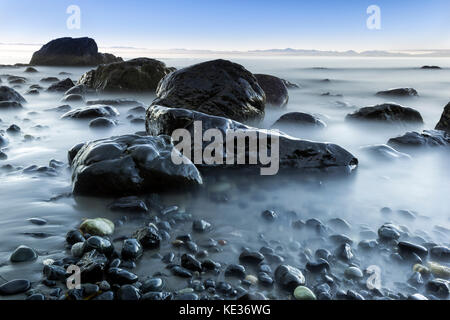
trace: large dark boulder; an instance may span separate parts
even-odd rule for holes
[[[403,150],[407,151],[413,149],[431,147],[450,147],[450,135],[444,131],[434,130],[425,130],[422,132],[409,132],[399,137],[393,138],[388,141],[388,145],[389,145],[399,150]]]
[[[96,65],[121,61],[123,60],[111,54],[98,53],[98,47],[95,40],[86,37],[82,38],[74,38],[66,37],[53,40],[46,44],[38,51],[34,53],[30,62],[31,65],[60,66],[96,66]]]
[[[152,104],[164,106],[172,108],[183,108],[201,112],[211,115],[229,118],[238,121],[242,121],[259,120],[263,118],[266,100],[264,92],[254,75],[240,65],[226,60],[219,59],[198,64],[179,70],[168,75],[159,83],[157,91],[157,97]]]
[[[162,134],[171,135],[176,129],[183,128],[189,131],[192,137],[194,137],[194,121],[201,121],[202,127],[202,135],[209,129],[214,128],[221,131],[224,143],[225,142],[227,130],[238,130],[247,135],[255,135],[258,143],[262,133],[267,135],[267,142],[271,149],[271,137],[275,137],[279,139],[279,168],[316,169],[332,168],[344,169],[348,171],[356,167],[358,160],[351,154],[336,144],[318,143],[294,138],[277,131],[270,131],[254,128],[226,118],[207,115],[207,114],[185,109],[171,108],[160,106],[153,106],[148,109],[146,117],[146,129],[148,134],[155,136]],[[226,164],[225,160],[227,154],[225,145],[222,150],[223,164],[195,163],[199,167],[209,167],[218,166],[230,168],[235,167],[241,168],[246,166],[237,164]],[[245,143],[245,159],[249,159],[249,143]],[[258,161],[256,165],[246,165],[252,168],[260,168],[264,166]],[[195,150],[194,139],[192,139],[191,150],[191,155]],[[202,152],[211,142],[203,142]],[[236,145],[233,153],[237,153]]]
[[[78,145],[74,147],[75,151],[69,151],[69,159],[74,157],[71,163],[72,171],[73,193],[79,195],[97,196],[102,195],[128,195],[145,192],[157,192],[178,187],[202,185],[202,179],[197,169],[188,159],[182,158],[185,164],[177,165],[171,160],[172,153],[177,156],[182,157],[172,144],[170,137],[166,136],[155,137],[132,135],[124,135],[85,143],[83,146]]]
[[[439,122],[438,123],[435,128],[437,130],[441,130],[446,131],[449,135],[450,133],[450,101],[445,107]]]
[[[418,92],[415,89],[411,88],[398,88],[394,89],[391,89],[383,91],[377,92],[377,95],[380,96],[399,97],[411,97],[418,96]]]
[[[17,91],[12,88],[5,86],[0,86],[0,102],[10,102],[25,103],[26,101]]]
[[[260,86],[265,93],[266,97],[266,103],[270,105],[284,107],[288,102],[289,98],[287,86],[283,80],[277,77],[271,75],[261,74],[254,74]]]
[[[163,77],[175,70],[174,68],[169,68],[162,62],[154,59],[144,58],[139,58],[126,61],[102,65],[84,74],[77,83],[83,84],[88,88],[100,91],[132,91],[141,92],[145,91],[154,92]]]
[[[52,86],[51,84],[47,90],[47,91],[52,92],[65,92],[75,86],[75,85],[71,79],[69,78],[64,79],[66,80],[62,80],[52,84]]]
[[[420,113],[412,108],[405,107],[395,104],[391,104],[387,103],[383,104],[369,107],[365,107],[360,109],[353,113],[346,116],[346,121],[366,121],[388,123],[420,124],[423,124],[423,119]]]

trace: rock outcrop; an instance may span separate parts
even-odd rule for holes
[[[283,80],[277,77],[271,75],[261,74],[254,74],[259,84],[264,91],[266,96],[266,103],[273,106],[284,107],[288,102],[289,98],[287,86]]]
[[[369,107],[365,107],[360,109],[353,113],[346,116],[346,121],[365,121],[387,123],[419,124],[423,124],[423,119],[420,113],[414,109],[406,107],[401,106],[396,104],[391,104],[388,103]]]

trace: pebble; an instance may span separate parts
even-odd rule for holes
[[[163,280],[160,278],[151,278],[146,280],[145,280],[142,285],[141,290],[144,294],[148,292],[155,292],[162,291],[164,284]]]
[[[141,296],[139,289],[129,284],[124,284],[126,285],[121,286],[119,290],[117,292],[117,296],[118,300],[135,301],[139,300]]]
[[[292,290],[299,286],[304,285],[306,280],[302,272],[298,269],[289,265],[279,265],[275,271],[275,281],[283,288],[288,290]]]
[[[105,301],[109,301],[114,300],[114,292],[110,291],[106,291],[97,296],[92,299],[93,300]]]
[[[398,243],[398,247],[401,252],[406,253],[414,253],[423,258],[424,256],[425,258],[428,254],[428,250],[424,247],[423,246],[411,243],[411,242],[402,241]]]
[[[157,228],[151,225],[146,227],[139,229],[134,233],[133,237],[137,239],[144,248],[150,249],[154,249],[159,248],[161,240],[162,240],[161,237],[158,232]]]
[[[45,219],[39,218],[31,218],[27,220],[29,221],[29,222],[36,225],[43,225],[47,224],[47,221]]]
[[[312,261],[308,261],[306,264],[306,270],[307,268],[310,272],[317,273],[321,272],[324,270],[329,270],[330,268],[330,267],[329,263],[325,260],[321,258],[318,259],[318,260],[314,262]]]
[[[82,222],[80,226],[80,230],[84,233],[88,233],[92,235],[100,236],[104,236],[113,234],[114,230],[114,223],[111,221],[107,219],[103,218],[97,218],[93,219],[87,219]]]
[[[349,279],[360,279],[364,277],[363,272],[358,268],[353,266],[348,268],[344,271],[344,275]]]
[[[111,254],[113,252],[114,248],[111,242],[108,240],[99,236],[90,236],[84,243],[84,252],[88,252],[94,250],[107,255]]]
[[[396,240],[400,238],[401,234],[401,230],[396,226],[390,223],[386,223],[379,228],[378,233],[380,239],[385,240]]]
[[[14,279],[16,280],[12,280],[5,283],[0,286],[0,295],[13,295],[25,292],[31,288],[31,284],[30,281],[21,279]]]
[[[436,277],[448,280],[450,279],[450,268],[446,266],[441,265],[435,262],[428,262],[428,266],[431,273]]]
[[[171,268],[172,273],[176,276],[184,278],[190,278],[193,276],[191,272],[185,268],[177,265],[176,265]]]
[[[121,254],[122,259],[126,260],[130,260],[133,261],[138,259],[143,254],[143,250],[141,244],[135,239],[125,239],[123,243]]]
[[[71,248],[71,255],[76,258],[79,258],[83,256],[84,250],[84,242],[79,242],[74,244],[73,244]]]
[[[450,248],[445,246],[435,246],[431,248],[430,251],[431,256],[437,259],[449,262],[450,260]]]
[[[256,285],[258,282],[258,278],[256,276],[252,275],[247,275],[245,278],[245,280],[249,282],[253,285]]]
[[[296,300],[315,300],[317,299],[314,293],[308,288],[304,286],[299,286],[297,287],[296,287],[293,294]]]
[[[204,232],[208,231],[211,227],[211,224],[208,222],[204,220],[195,220],[193,223],[193,230],[197,232]]]
[[[35,250],[27,246],[22,245],[15,249],[15,251],[11,254],[10,259],[10,261],[14,263],[24,262],[28,262],[36,260],[38,256]]]
[[[264,255],[259,252],[255,251],[251,251],[247,249],[246,249],[240,254],[239,259],[240,261],[244,263],[251,264],[257,264],[261,263],[264,259]]]
[[[120,268],[114,267],[116,268],[110,268],[107,273],[107,276],[110,283],[115,284],[123,285],[128,284],[132,284],[138,281],[138,276],[126,270]]]
[[[66,236],[66,242],[71,245],[72,245],[79,242],[84,242],[85,240],[85,239],[81,232],[77,230],[72,230],[68,232]]]
[[[353,254],[352,249],[350,245],[346,243],[344,243],[338,248],[337,252],[337,256],[341,258],[346,261],[348,261],[352,259],[354,255]]]
[[[258,281],[262,284],[260,285],[267,286],[272,286],[274,282],[273,278],[267,273],[265,272],[259,272],[258,275]]]
[[[278,214],[275,212],[271,210],[266,210],[262,212],[261,215],[263,219],[269,222],[273,222],[274,221],[278,218]]]
[[[201,272],[202,270],[202,266],[201,262],[196,259],[193,255],[189,254],[183,254],[181,257],[181,266],[187,269],[192,271],[196,271]]]
[[[439,297],[445,298],[449,296],[450,290],[450,286],[449,281],[442,279],[435,279],[427,282],[426,287],[428,291]]]

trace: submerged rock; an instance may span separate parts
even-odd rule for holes
[[[412,88],[395,88],[397,89],[392,89],[378,92],[377,95],[382,96],[391,96],[403,97],[418,96],[418,92],[414,89]]]
[[[369,121],[373,122],[394,123],[417,124],[423,124],[423,119],[419,112],[411,108],[405,107],[395,104],[387,104],[383,104],[369,107],[365,107],[360,109],[353,113],[346,116],[346,121]]]
[[[15,110],[22,109],[23,107],[21,103],[12,101],[1,101],[0,104],[0,110]]]
[[[130,99],[98,99],[96,100],[91,100],[86,103],[88,106],[92,105],[101,104],[115,106],[131,106],[142,107],[143,105],[142,103],[136,100]]]
[[[110,128],[116,126],[116,122],[112,120],[105,117],[100,117],[95,119],[94,119],[89,122],[89,127],[98,129],[101,128]]]
[[[439,122],[438,123],[435,128],[437,130],[441,130],[446,131],[450,136],[450,101],[445,107]]]
[[[35,250],[27,246],[21,245],[12,253],[10,257],[10,261],[15,263],[22,262],[27,262],[31,261],[36,260],[38,256]]]
[[[79,94],[71,94],[64,96],[61,100],[61,102],[83,102],[84,100],[83,96]]]
[[[91,119],[101,117],[115,117],[119,115],[119,113],[117,109],[111,106],[103,105],[91,105],[93,106],[80,107],[72,110],[68,112],[61,116],[62,119],[68,118],[77,119]]]
[[[326,124],[318,118],[312,115],[307,113],[297,112],[293,112],[282,115],[271,127],[294,126],[301,128],[303,127],[307,127],[325,128]]]
[[[162,134],[171,135],[173,131],[179,128],[183,128],[188,130],[193,137],[194,135],[194,121],[202,121],[202,133],[211,128],[215,128],[221,131],[224,142],[227,130],[236,130],[246,135],[254,136],[257,141],[263,136],[268,136],[268,143],[272,137],[279,139],[279,164],[280,168],[300,168],[304,169],[319,168],[329,168],[352,169],[357,166],[358,161],[354,156],[342,148],[334,144],[320,143],[297,139],[279,132],[263,130],[247,126],[235,121],[221,117],[212,116],[202,113],[185,109],[169,108],[158,106],[152,106],[147,110],[146,124],[147,134],[156,136]],[[222,166],[227,167],[243,167],[243,165],[226,165],[226,149],[223,145],[222,158]],[[245,148],[246,160],[248,157],[249,145],[247,142]],[[209,142],[203,142],[203,150],[208,146]],[[195,151],[195,146],[192,140],[191,151]],[[208,166],[206,163],[196,164],[201,167]],[[261,167],[261,164],[252,165],[257,168]],[[213,164],[210,166],[217,166],[217,164]]]
[[[442,69],[438,66],[434,66],[427,65],[423,66],[422,65],[421,69]]]
[[[12,295],[22,293],[30,289],[31,288],[31,284],[29,280],[15,279],[17,280],[12,280],[5,283],[0,286],[0,295],[4,296],[7,295]]]
[[[99,67],[84,74],[77,83],[83,84],[88,88],[100,91],[145,91],[154,92],[162,78],[176,69],[169,68],[162,62],[154,59],[142,58],[138,58],[123,62],[118,62],[99,66]]]
[[[71,79],[69,78],[66,79],[58,82],[57,82],[51,85],[47,90],[49,92],[65,92],[69,90],[71,88],[75,86],[75,85]]]
[[[359,149],[362,150],[362,151],[380,160],[386,160],[386,161],[406,159],[409,160],[411,159],[411,156],[405,153],[400,152],[389,146],[388,145],[380,144],[381,145],[376,145],[364,146]]]
[[[288,103],[289,97],[287,88],[283,80],[277,77],[271,75],[261,74],[254,74],[255,78],[257,79],[258,83],[265,93],[266,97],[266,103],[274,106],[278,106],[283,107]]]
[[[174,108],[185,108],[205,113],[211,115],[225,117],[239,121],[259,120],[263,118],[266,99],[264,91],[259,85],[255,77],[241,65],[224,60],[219,59],[198,64],[179,70],[168,75],[159,83],[157,91],[157,98],[153,101],[152,105],[159,105]]]
[[[74,194],[97,195],[122,195],[142,192],[159,191],[172,188],[197,185],[202,184],[202,179],[196,167],[186,158],[181,155],[174,147],[169,137],[165,136],[154,137],[133,135],[126,135],[94,141],[87,143],[79,149],[72,162],[72,177]],[[171,158],[172,153],[181,158],[185,164],[175,165]]]
[[[123,60],[121,58],[117,58],[111,54],[107,54],[99,53],[95,40],[86,37],[82,38],[74,38],[66,37],[53,40],[46,44],[38,51],[34,53],[30,62],[31,65],[60,66],[93,66],[105,63],[109,63]]]
[[[38,71],[38,70],[32,67],[27,67],[24,71],[24,72],[29,73],[37,73]]]
[[[0,102],[11,103],[15,102],[20,104],[22,103],[26,103],[26,101],[17,91],[12,88],[5,86],[0,86]]]
[[[435,130],[425,130],[422,132],[408,132],[402,136],[390,139],[387,144],[397,149],[402,150],[408,150],[420,148],[441,147],[448,147],[450,144],[450,135],[443,131]]]

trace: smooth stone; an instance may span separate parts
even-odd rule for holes
[[[136,301],[140,299],[141,295],[139,289],[138,289],[132,285],[128,284],[126,284],[121,286],[119,290],[117,292],[117,298],[118,300],[129,301]]]
[[[289,126],[294,126],[297,128],[304,128],[302,127],[309,128],[311,127],[316,128],[325,128],[327,125],[321,120],[315,116],[307,113],[296,112],[292,112],[282,115],[272,126],[273,128]]]
[[[131,260],[133,261],[138,259],[143,254],[143,250],[141,245],[138,240],[134,239],[125,239],[123,243],[121,254],[122,259],[127,260]]]
[[[101,128],[110,128],[116,126],[116,122],[112,120],[105,117],[100,117],[95,119],[94,119],[89,122],[89,127],[98,129]]]
[[[294,290],[296,287],[304,285],[306,280],[302,272],[298,269],[289,265],[279,265],[275,271],[275,280],[283,289],[290,290]]]
[[[28,221],[33,224],[38,225],[43,225],[47,224],[47,220],[46,220],[42,218],[37,218],[37,217],[35,218],[29,218]]]
[[[196,271],[201,272],[202,270],[202,266],[201,262],[196,259],[193,255],[189,254],[183,254],[181,257],[181,266],[187,269],[192,271]]]
[[[400,238],[401,234],[401,230],[397,226],[390,223],[387,223],[383,225],[378,229],[378,236],[383,240],[396,240]]]
[[[107,273],[107,277],[110,283],[115,284],[123,285],[128,284],[132,284],[138,281],[138,276],[126,270],[120,268],[114,267],[115,268],[110,268]]]
[[[14,279],[16,280],[12,280],[5,283],[0,286],[0,295],[6,296],[7,295],[13,295],[17,294],[22,293],[29,290],[31,288],[31,284],[29,280]]]
[[[72,245],[79,242],[84,242],[85,240],[84,236],[82,234],[79,230],[70,230],[66,235],[66,242],[71,245]]]
[[[407,97],[418,96],[418,92],[415,89],[411,88],[398,88],[394,89],[391,89],[383,91],[378,92],[377,95],[381,96],[400,97]]]
[[[162,239],[157,229],[153,226],[148,226],[137,230],[134,234],[133,237],[139,241],[142,246],[143,247],[147,249],[155,249],[159,247]]]
[[[296,287],[293,294],[296,300],[315,300],[317,299],[314,293],[308,288],[304,286],[299,286],[297,287]]]
[[[94,105],[90,106],[80,107],[67,112],[61,116],[61,119],[93,119],[101,117],[116,117],[120,114],[118,110],[114,107],[106,105]]]
[[[160,278],[151,278],[144,281],[141,288],[140,289],[144,294],[148,292],[158,292],[163,290],[164,284],[163,280]]]
[[[364,277],[363,273],[360,268],[354,267],[349,267],[344,271],[344,275],[349,279],[361,279]]]
[[[261,263],[264,259],[264,255],[259,252],[255,251],[245,250],[240,254],[239,259],[240,261],[244,263],[251,264],[257,264]]]
[[[211,228],[211,224],[209,222],[199,219],[201,220],[194,220],[193,225],[193,230],[199,232],[204,232],[210,229]]]
[[[360,109],[353,113],[346,116],[346,121],[366,121],[386,123],[391,124],[395,123],[418,124],[423,124],[423,118],[419,112],[411,108],[405,107],[395,104],[387,104],[383,104],[369,107],[365,107]]]
[[[93,235],[104,236],[113,234],[114,232],[115,227],[113,222],[105,218],[96,218],[94,219],[87,219],[82,222],[79,228],[82,232],[87,233]]]
[[[246,275],[246,271],[244,266],[235,264],[231,264],[227,266],[224,273],[226,277],[235,277],[237,278],[244,279]]]
[[[263,74],[254,74],[255,78],[257,79],[258,83],[263,90],[265,94],[266,98],[266,104],[279,107],[283,107],[288,103],[289,99],[288,91],[286,86],[282,79],[271,75]]]
[[[428,254],[428,250],[424,247],[420,245],[414,244],[410,242],[404,241],[402,241],[398,243],[398,246],[401,252],[414,253],[423,258],[424,256],[425,258]]]
[[[66,79],[60,81],[52,84],[48,87],[46,91],[51,92],[65,92],[71,88],[75,86],[75,85],[71,79],[70,78],[66,78]]]
[[[79,242],[74,244],[73,244],[71,248],[71,255],[74,257],[79,258],[83,256],[84,252],[84,242]]]
[[[38,256],[35,250],[27,246],[22,245],[15,249],[15,251],[11,254],[10,259],[10,261],[15,263],[24,262],[28,262],[36,260]]]
[[[100,253],[104,254],[109,255],[113,252],[114,248],[112,243],[108,240],[99,236],[90,236],[84,243],[84,252],[88,252],[94,250],[98,251]]]

